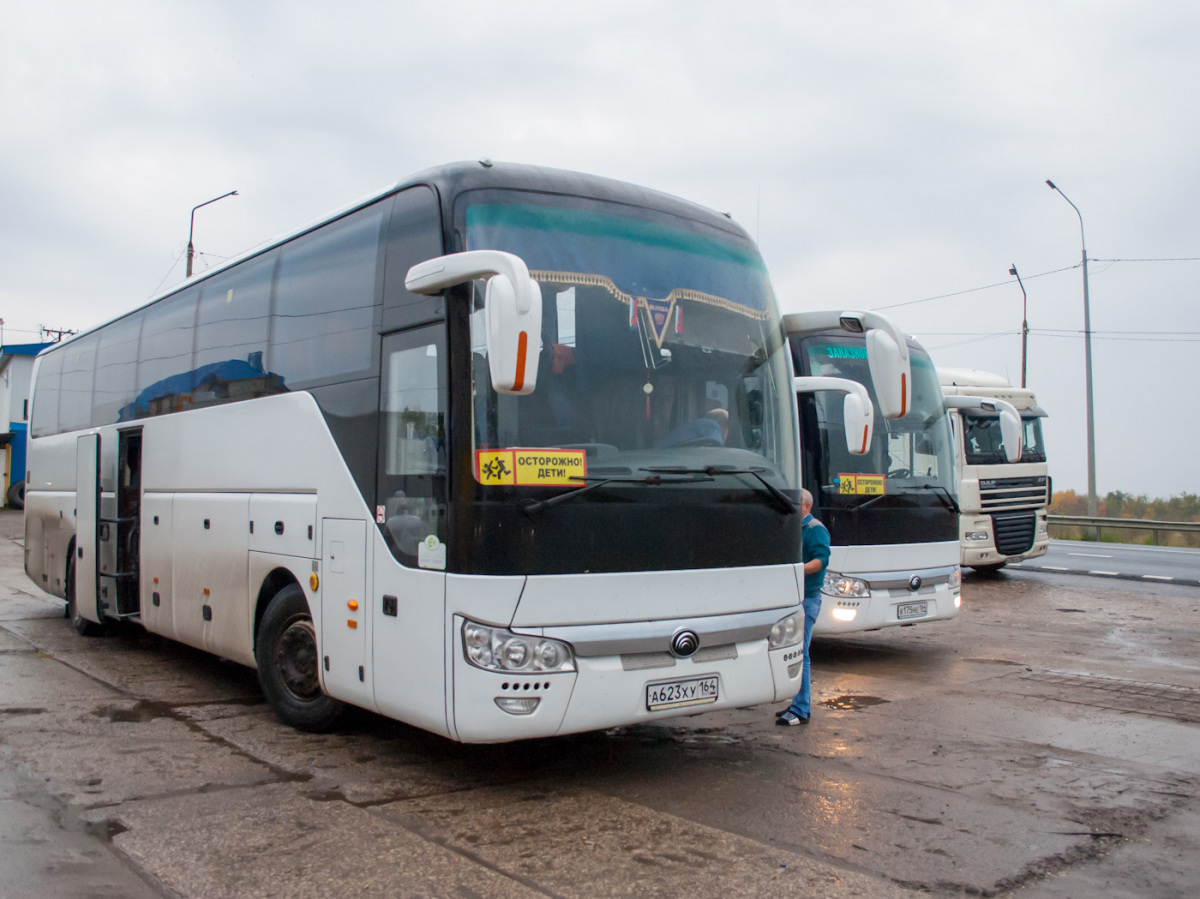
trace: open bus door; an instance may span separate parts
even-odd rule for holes
[[[98,595],[99,576],[98,532],[100,520],[100,434],[86,434],[77,437],[76,482],[76,504],[75,515],[76,531],[74,567],[74,587],[75,615],[93,623],[101,624],[103,617]]]

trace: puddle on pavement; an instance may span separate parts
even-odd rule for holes
[[[857,695],[844,695],[824,700],[821,704],[833,710],[858,710],[890,702],[888,700],[873,696]]]
[[[116,723],[140,723],[171,716],[171,706],[164,703],[145,701],[139,701],[128,707],[116,706],[102,706],[92,711],[95,716],[106,718]]]

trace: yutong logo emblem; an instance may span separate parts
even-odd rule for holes
[[[921,587],[922,583],[921,577],[917,575],[913,575],[909,580],[909,586],[912,591],[917,591]]]
[[[671,651],[675,656],[682,657],[686,657],[692,655],[699,647],[700,641],[697,634],[689,630],[681,630],[673,636],[671,643]]]

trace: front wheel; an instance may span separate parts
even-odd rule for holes
[[[1007,563],[1005,561],[1000,563],[985,565],[976,565],[972,567],[975,571],[983,575],[990,576],[996,575],[1000,570],[1004,568]]]
[[[259,626],[255,653],[260,685],[269,704],[281,722],[303,731],[322,732],[332,727],[343,710],[343,704],[324,693],[320,687],[318,650],[314,625],[303,591],[298,585],[291,584],[275,595],[270,602]]]
[[[65,617],[69,619],[73,628],[79,635],[87,637],[103,636],[106,631],[105,626],[85,618],[79,613],[76,598],[75,563],[73,557],[68,568],[66,589],[67,597],[67,603]]]

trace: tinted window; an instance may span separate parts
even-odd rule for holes
[[[31,425],[31,431],[33,438],[51,435],[57,432],[57,423],[63,354],[59,352],[53,352],[39,359],[38,370],[34,392],[33,417]]]
[[[277,393],[285,389],[282,379],[270,373],[267,358],[272,280],[278,253],[270,253],[247,261],[231,270],[203,282],[197,311],[195,370],[196,385],[193,394],[193,406],[226,402]]]
[[[135,386],[139,340],[143,316],[139,313],[112,323],[99,333],[92,411],[92,426],[101,426],[124,420],[121,414],[123,409],[130,416],[137,393]]]
[[[98,335],[92,334],[74,341],[63,349],[63,365],[58,415],[58,431],[62,432],[90,427],[92,406],[92,390],[95,372],[95,364]]]
[[[137,418],[182,410],[190,405],[194,379],[192,371],[193,345],[197,290],[193,288],[160,301],[146,310],[140,346],[136,384],[137,394],[134,407],[126,418]]]
[[[389,226],[387,257],[387,269],[382,328],[386,331],[429,321],[444,315],[444,299],[442,295],[428,296],[413,294],[405,289],[404,282],[408,270],[415,264],[443,255],[441,217],[436,194],[431,188],[421,186],[408,189],[397,195]]]
[[[283,246],[277,282],[271,343],[271,367],[293,388],[326,378],[362,372],[370,366],[372,357],[374,310],[377,299],[377,274],[381,232],[386,204],[381,202]]]

